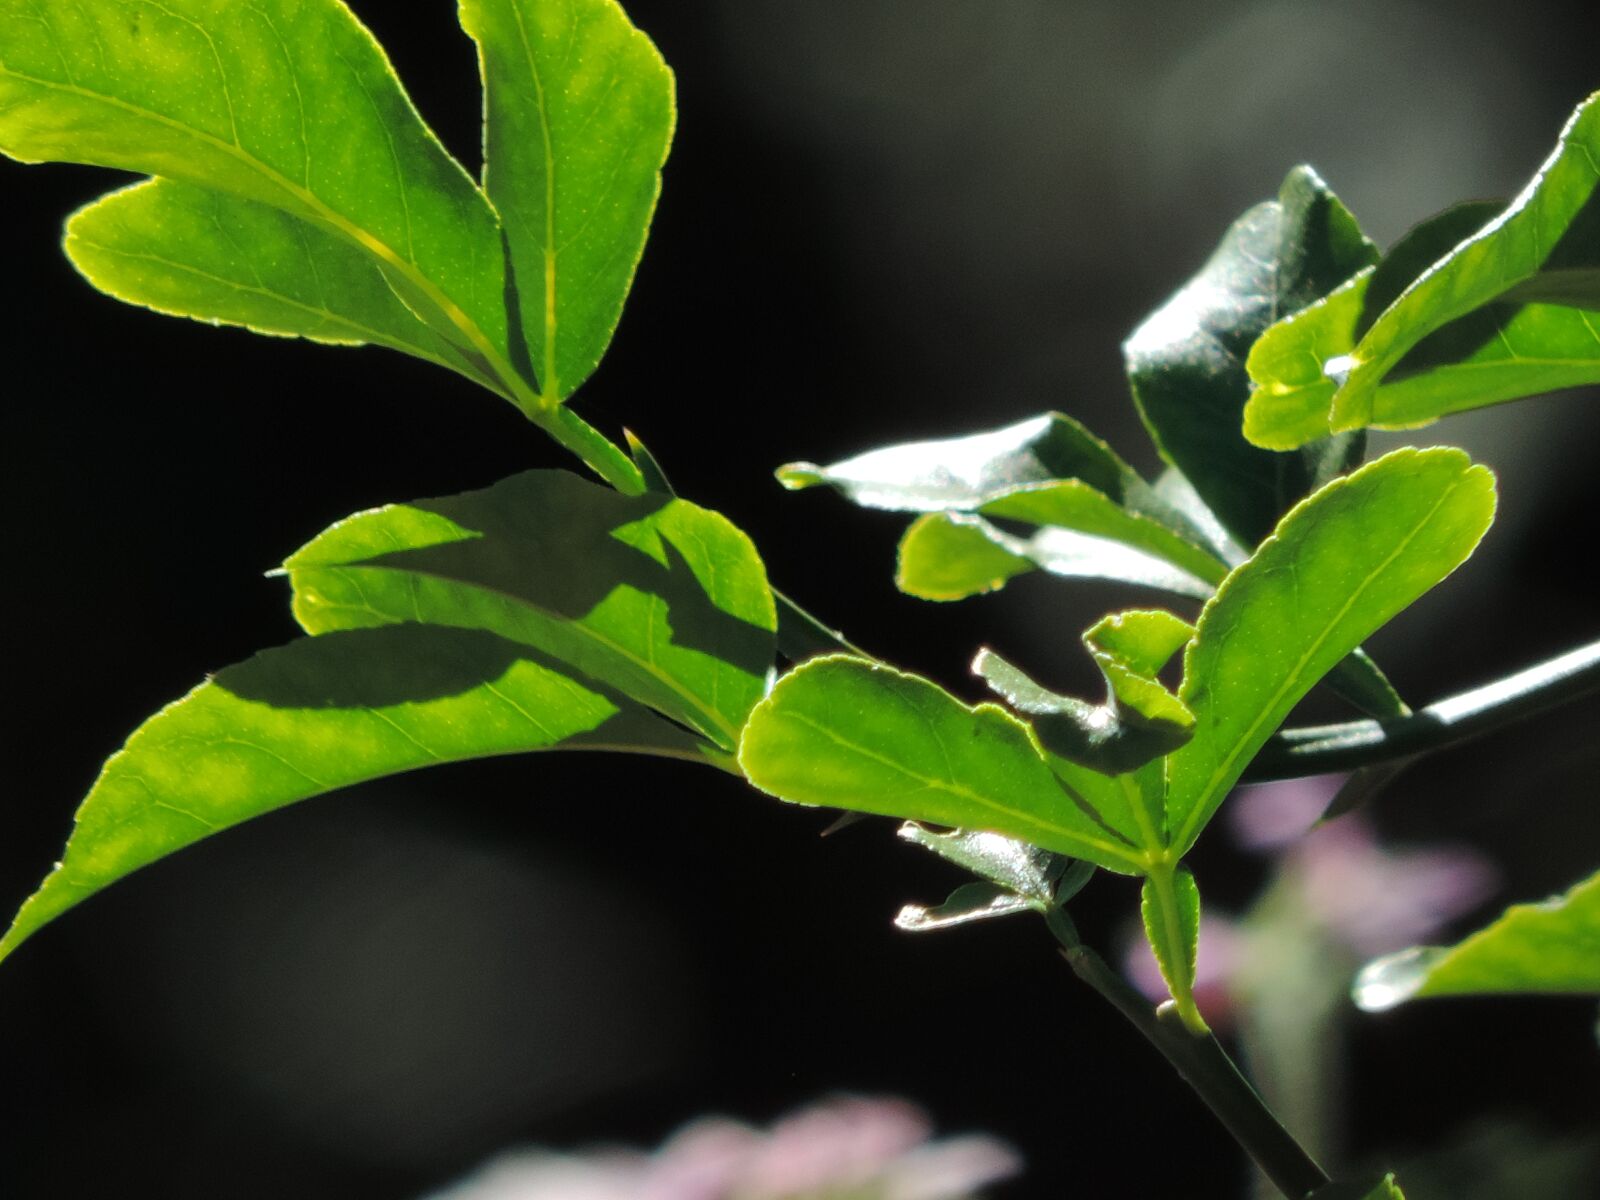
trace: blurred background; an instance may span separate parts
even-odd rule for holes
[[[994,1195],[1244,1196],[1246,1166],[1163,1062],[1064,969],[1039,923],[1020,919],[919,938],[891,928],[901,902],[939,900],[957,877],[873,821],[822,841],[827,814],[783,806],[690,766],[553,755],[445,769],[352,790],[248,824],[139,875],[41,935],[0,971],[0,1194],[399,1200],[427,1193],[507,1145],[652,1144],[703,1112],[763,1121],[831,1092],[898,1093],[926,1106],[941,1131],[988,1130],[1018,1149],[1027,1169]],[[1543,158],[1572,106],[1598,85],[1592,2],[1175,0],[635,0],[627,7],[677,70],[681,120],[652,239],[611,354],[577,401],[591,422],[644,437],[685,495],[724,512],[753,535],[776,582],[866,646],[975,698],[965,663],[989,644],[1064,691],[1097,690],[1078,632],[1138,595],[1029,577],[995,597],[942,607],[898,596],[890,579],[901,519],[778,489],[770,470],[794,458],[828,461],[887,442],[988,429],[1056,407],[1077,416],[1148,472],[1157,467],[1121,380],[1120,340],[1201,264],[1229,223],[1302,160],[1314,164],[1381,245],[1455,199],[1511,195]],[[210,672],[293,635],[282,582],[261,574],[338,516],[380,503],[479,487],[528,466],[569,464],[508,406],[445,373],[378,350],[334,350],[162,318],[101,298],[77,278],[56,247],[65,214],[119,182],[106,171],[3,163],[8,551],[6,830],[0,841],[0,906],[11,912],[58,854],[76,801],[136,724]],[[1600,1128],[1600,1069],[1592,1002],[1444,1003],[1346,1021],[1349,1102],[1340,1163],[1431,1161],[1459,1197],[1491,1177],[1447,1148],[1501,1145],[1521,1164],[1563,1162],[1585,1196],[1585,1138]],[[1600,633],[1589,560],[1600,526],[1592,495],[1600,406],[1576,393],[1454,419],[1417,436],[1466,446],[1501,475],[1501,520],[1472,564],[1371,645],[1413,703],[1491,679]],[[1386,845],[1448,844],[1488,856],[1499,882],[1489,907],[1562,889],[1595,867],[1600,837],[1592,703],[1412,769],[1372,815]],[[447,146],[477,169],[477,68],[450,3],[356,3]],[[1267,886],[1267,863],[1218,831],[1196,860],[1208,904],[1238,912]],[[1087,937],[1114,953],[1135,903],[1124,881],[1100,877],[1074,904]],[[1162,1152],[1135,1151],[1157,1125]]]

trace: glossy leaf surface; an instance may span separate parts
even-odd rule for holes
[[[565,399],[592,373],[612,336],[646,239],[674,124],[673,77],[653,45],[633,26],[615,0],[461,0],[461,24],[478,43],[486,96],[484,184],[506,230],[526,347],[545,400]]]
[[[507,352],[503,250],[496,218],[483,195],[422,122],[374,39],[338,0],[264,0],[244,5],[215,0],[166,0],[161,4],[115,0],[77,0],[69,5],[0,0],[0,150],[24,162],[68,161],[170,177],[269,205],[316,224],[366,252],[429,325],[467,352],[504,367]]]
[[[1456,449],[1400,450],[1326,486],[1288,514],[1255,555],[1232,574],[1205,609],[1187,653],[1179,696],[1197,717],[1193,738],[1168,759],[1168,812],[1175,850],[1185,853],[1258,749],[1310,687],[1352,649],[1465,561],[1491,523],[1495,501],[1493,477]]]
[[[936,905],[905,904],[894,919],[896,927],[907,932],[931,932],[1036,910],[1037,906],[1028,900],[994,884],[982,881],[974,881],[957,887],[946,900]]]
[[[535,750],[578,748],[634,751],[711,761],[719,757],[695,737],[519,644],[483,632],[407,625],[329,634],[269,650],[225,671],[148,720],[108,762],[81,807],[63,861],[22,909],[0,945],[0,958],[52,919],[122,877],[223,829],[293,802],[369,779],[438,763]]]
[[[264,204],[169,180],[150,180],[110,194],[78,211],[68,220],[64,248],[75,266],[99,289],[119,299],[168,314],[241,326],[261,333],[298,336],[334,344],[378,343],[449,367],[482,382],[479,372],[449,343],[437,335],[399,300],[372,256],[314,224]]]
[[[1420,947],[1377,960],[1361,970],[1352,992],[1359,1007],[1377,1012],[1414,998],[1470,994],[1557,993],[1600,994],[1600,874],[1596,874],[1561,896],[1542,903],[1512,906],[1495,922],[1452,947]]]
[[[920,518],[909,527],[898,549],[896,583],[903,592],[928,600],[957,600],[998,589],[1015,576],[1037,569],[1064,578],[1103,579],[1203,599],[1211,594],[1212,584],[1169,561],[1125,541],[1053,526],[1043,527],[1026,536],[1008,532],[983,517],[967,513],[931,513]],[[1207,572],[1220,578],[1224,570],[1214,561]]]
[[[1331,428],[1348,431],[1391,419],[1378,409],[1378,386],[1425,337],[1525,284],[1512,298],[1542,306],[1550,302],[1594,305],[1600,294],[1593,281],[1600,276],[1600,205],[1595,202],[1596,185],[1600,183],[1600,96],[1598,92],[1574,112],[1553,151],[1521,194],[1497,218],[1425,271],[1376,318],[1344,361],[1323,368],[1342,381],[1332,401]],[[1401,423],[1417,424],[1429,418],[1413,409]],[[1548,330],[1519,334],[1564,341]]]
[[[1229,532],[1246,546],[1254,546],[1294,502],[1360,458],[1362,444],[1347,438],[1324,443],[1292,457],[1269,454],[1247,443],[1239,429],[1250,389],[1243,364],[1252,343],[1271,324],[1325,294],[1376,259],[1376,252],[1340,201],[1308,167],[1290,173],[1276,199],[1256,206],[1239,219],[1198,275],[1133,333],[1124,348],[1128,373],[1140,411],[1164,458],[1183,472]]]
[[[1191,737],[1194,715],[1154,677],[1194,633],[1194,628],[1169,613],[1158,611],[1131,611],[1108,617],[1084,634],[1084,641],[1107,683],[1107,700],[1097,705],[1049,691],[992,651],[981,651],[972,667],[1011,707],[1029,717],[1040,742],[1050,754],[1105,776],[1121,776],[1175,749]],[[1149,814],[1142,822],[1136,810],[1146,805],[1146,797],[1130,795],[1126,788],[1106,801],[1097,789],[1088,801],[1105,821],[1134,841],[1154,848],[1164,845],[1165,838],[1150,832],[1164,823],[1158,794]]]
[[[965,831],[935,832],[913,822],[905,822],[898,831],[899,837],[975,874],[985,881],[1038,905],[1048,904],[1052,898],[1056,881],[1060,878],[1066,862],[1058,856],[996,833]]]
[[[746,536],[719,515],[657,492],[629,498],[561,471],[529,471],[481,491],[381,508],[354,516],[331,528],[287,560],[297,618],[310,633],[412,621],[486,630],[541,651],[699,731],[731,751],[749,709],[762,694],[774,653],[775,607],[760,559]]]
[[[1142,865],[1137,853],[1076,804],[1057,782],[1026,726],[996,705],[967,706],[926,680],[850,656],[815,658],[784,677],[751,714],[740,748],[739,763],[754,786],[785,800],[899,817],[972,831],[991,831],[1124,873],[1136,873]]]

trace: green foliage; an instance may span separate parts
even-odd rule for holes
[[[1057,694],[987,649],[972,669],[1005,703],[966,704],[933,682],[876,660],[770,587],[756,547],[728,519],[676,497],[659,462],[629,433],[626,452],[564,405],[597,368],[617,326],[648,232],[675,123],[673,74],[613,0],[459,0],[461,24],[477,44],[486,99],[482,186],[448,155],[414,109],[379,46],[340,0],[0,1],[0,151],[25,162],[69,161],[149,175],[71,216],[64,249],[89,282],[115,297],[165,313],[334,344],[379,344],[448,368],[514,403],[612,486],[535,470],[474,492],[377,508],[333,525],[284,564],[305,638],[229,668],[147,721],[103,768],[59,863],[0,942],[0,958],[67,909],[138,868],[261,813],[367,779],[473,757],[558,749],[614,749],[715,765],[784,800],[906,819],[900,836],[975,876],[941,904],[903,909],[902,928],[937,929],[1020,911],[1044,914],[1075,970],[1130,1016],[1257,1151],[1281,1134],[1209,1036],[1193,995],[1201,901],[1184,857],[1270,736],[1321,678],[1364,712],[1387,720],[1410,712],[1359,644],[1466,561],[1494,516],[1493,476],[1451,448],[1403,449],[1360,469],[1366,426],[1396,426],[1600,377],[1600,93],[1578,109],[1540,173],[1511,205],[1466,204],[1424,222],[1381,259],[1348,210],[1306,166],[1238,220],[1200,272],[1130,336],[1124,351],[1134,401],[1169,470],[1153,485],[1074,419],[1054,413],[987,433],[884,447],[825,467],[797,462],[778,471],[788,488],[825,484],[859,506],[916,514],[900,545],[897,582],[907,594],[950,601],[993,590],[1027,571],[1131,585],[1205,603],[1196,623],[1157,608],[1115,613],[1082,635],[1107,687],[1099,703]],[[1370,965],[1357,989],[1368,1008],[1419,996],[1491,991],[1600,991],[1600,876],[1547,905],[1519,907],[1453,949],[1419,949]],[[1063,906],[1097,868],[1141,879],[1144,928],[1175,1003],[1158,1019],[1080,942]],[[1400,1200],[1394,1181],[1318,1186],[1321,1170],[1290,1153],[1267,1174],[1295,1197]],[[1426,747],[1367,762],[1344,799],[1379,786]],[[1285,735],[1292,749],[1340,742],[1342,727]],[[1399,726],[1367,722],[1356,729],[1373,745]],[[1183,651],[1176,691],[1161,677]]]
[[[108,762],[80,809],[62,861],[21,909],[0,945],[2,959],[41,927],[120,878],[206,837],[296,801],[397,772],[490,755],[557,749],[610,749],[717,763],[719,754],[707,743],[526,645],[474,630],[402,624],[335,633],[268,650],[223,671],[146,722]]]
[[[1419,947],[1377,960],[1363,969],[1353,988],[1356,1003],[1370,1011],[1381,1011],[1413,998],[1479,994],[1600,994],[1600,874],[1595,874],[1563,895],[1542,903],[1511,906],[1497,921],[1450,948]]]
[[[1600,339],[1594,311],[1600,301],[1600,203],[1595,196],[1600,177],[1600,100],[1599,93],[1577,108],[1549,158],[1510,206],[1459,206],[1419,229],[1419,235],[1399,245],[1371,284],[1357,279],[1326,303],[1272,331],[1251,355],[1250,374],[1260,390],[1246,415],[1246,434],[1262,447],[1287,448],[1334,430],[1416,427],[1444,415],[1551,390],[1600,381]]]
[[[1199,274],[1135,331],[1124,347],[1129,379],[1141,414],[1163,457],[1181,471],[1228,531],[1245,546],[1254,546],[1296,501],[1361,459],[1362,438],[1334,438],[1289,457],[1262,452],[1246,442],[1240,432],[1241,415],[1250,394],[1243,363],[1253,341],[1270,325],[1333,289],[1376,258],[1376,252],[1346,208],[1313,171],[1302,166],[1289,173],[1277,198],[1253,207],[1236,222]]]
[[[503,224],[516,284],[522,334],[545,401],[564,400],[592,373],[612,336],[645,242],[674,125],[673,77],[653,45],[632,25],[614,0],[461,0],[461,24],[478,43],[486,94],[484,187]]]
[[[1329,485],[1291,512],[1251,559],[1232,574],[1206,608],[1187,653],[1179,696],[1196,716],[1195,736],[1168,761],[1167,809],[1173,847],[1181,854],[1190,847],[1259,748],[1316,680],[1356,646],[1465,561],[1488,528],[1496,506],[1492,475],[1456,449],[1399,450]]]

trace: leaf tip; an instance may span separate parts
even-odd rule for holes
[[[787,490],[801,490],[825,482],[825,469],[818,465],[808,462],[794,462],[779,467],[774,473],[776,479]]]

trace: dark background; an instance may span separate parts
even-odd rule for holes
[[[1022,1149],[1030,1169],[1005,1195],[1240,1196],[1243,1163],[1164,1064],[1063,969],[1038,924],[1021,920],[917,939],[890,928],[900,902],[939,898],[953,872],[896,843],[886,821],[819,841],[825,815],[778,805],[708,771],[622,759],[550,756],[443,769],[357,789],[252,823],[144,872],[43,933],[0,971],[0,1195],[411,1198],[507,1144],[653,1143],[689,1117],[713,1110],[762,1121],[833,1090],[900,1093],[927,1105],[945,1130],[989,1129]],[[654,233],[612,352],[578,401],[590,421],[644,436],[685,495],[724,512],[754,536],[776,581],[876,651],[974,695],[964,664],[988,643],[1066,689],[1094,688],[1076,634],[1127,594],[1029,579],[997,597],[948,608],[897,596],[890,579],[899,519],[779,490],[769,471],[793,457],[826,461],[888,441],[972,431],[1061,407],[1154,470],[1121,383],[1119,340],[1202,261],[1231,219],[1299,161],[1313,162],[1382,244],[1456,198],[1510,194],[1542,159],[1570,108],[1598,83],[1592,3],[1067,3],[1062,0],[635,0],[629,10],[678,71],[681,119]],[[330,349],[157,317],[97,296],[58,254],[60,219],[119,180],[104,171],[0,163],[5,222],[7,691],[0,905],[10,912],[58,854],[74,803],[133,726],[211,671],[293,636],[282,583],[261,574],[335,518],[382,502],[456,491],[564,458],[508,406],[450,375],[382,351]],[[1597,636],[1589,561],[1599,525],[1590,488],[1600,413],[1580,394],[1455,419],[1419,437],[1465,445],[1502,475],[1502,517],[1479,558],[1373,644],[1404,692],[1425,701]],[[1353,1156],[1399,1159],[1451,1137],[1466,1118],[1509,1109],[1555,1135],[1595,1128],[1600,1105],[1592,1003],[1431,1004],[1355,1024]],[[1592,703],[1422,766],[1380,808],[1394,838],[1476,843],[1503,864],[1505,900],[1543,896],[1593,869],[1600,840]],[[477,167],[475,63],[448,2],[358,5],[447,145]],[[1214,838],[1198,855],[1207,901],[1237,909],[1260,886],[1261,867]],[[1077,905],[1090,938],[1113,946],[1133,908],[1130,888],[1101,878]]]

